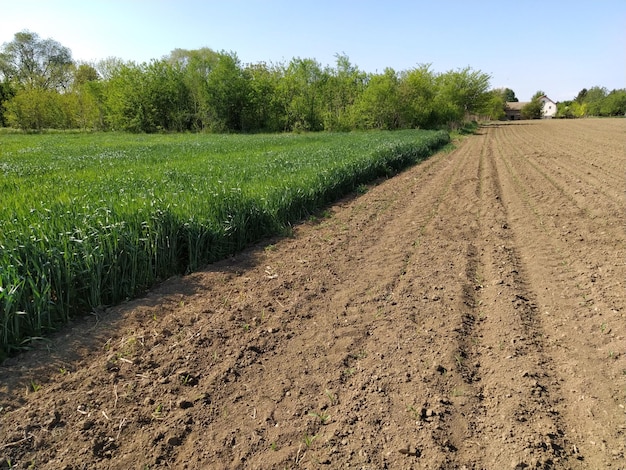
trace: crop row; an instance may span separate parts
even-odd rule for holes
[[[116,134],[22,135],[7,135],[0,150],[0,289],[0,357],[27,347],[32,338],[46,335],[74,315],[128,299],[173,274],[189,272],[227,256],[264,237],[284,232],[285,228],[368,181],[391,174],[430,155],[436,149],[449,142],[448,133],[431,131],[383,132],[309,135],[208,136],[204,135],[134,136]]]

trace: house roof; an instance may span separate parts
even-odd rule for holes
[[[515,111],[520,111],[522,108],[524,106],[530,103],[528,102],[506,102],[506,108]]]
[[[541,99],[545,99],[545,100],[550,102],[554,104],[555,104],[557,103],[552,100],[546,95],[541,95],[543,96],[539,97],[540,101]]]

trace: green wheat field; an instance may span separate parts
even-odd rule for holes
[[[194,134],[152,135],[64,133],[36,135],[4,134],[0,140],[0,358],[28,347],[32,338],[41,337],[68,321],[72,316],[129,299],[171,275],[187,273],[232,254],[265,237],[284,233],[288,226],[311,215],[315,211],[377,178],[388,176],[423,159],[451,140],[446,132],[411,130],[391,132],[373,132],[261,135],[210,135]]]

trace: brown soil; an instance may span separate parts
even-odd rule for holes
[[[528,122],[492,125],[421,164],[331,208],[318,218],[294,228],[293,237],[268,241],[201,272],[168,280],[143,298],[90,316],[0,367],[0,468],[82,469],[207,468],[223,469],[344,468],[367,469],[625,469],[626,463],[626,270],[625,201],[626,119]]]

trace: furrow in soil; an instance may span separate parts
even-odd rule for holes
[[[503,183],[503,199],[508,202],[509,225],[518,242],[517,253],[519,260],[530,269],[525,270],[528,284],[534,289],[537,317],[543,325],[543,340],[544,346],[561,366],[561,415],[572,451],[580,460],[581,468],[605,468],[624,456],[623,431],[619,423],[623,421],[623,373],[625,363],[617,345],[623,340],[623,328],[608,330],[623,320],[626,241],[623,230],[624,214],[616,215],[610,205],[600,204],[592,198],[578,200],[551,190],[549,196],[541,196],[541,187],[546,188],[545,178],[524,160],[524,156],[531,148],[511,139],[506,131],[495,134],[499,157],[495,161]],[[610,380],[590,382],[588,378],[592,369]],[[544,145],[547,152],[553,152],[550,141],[536,146]]]

